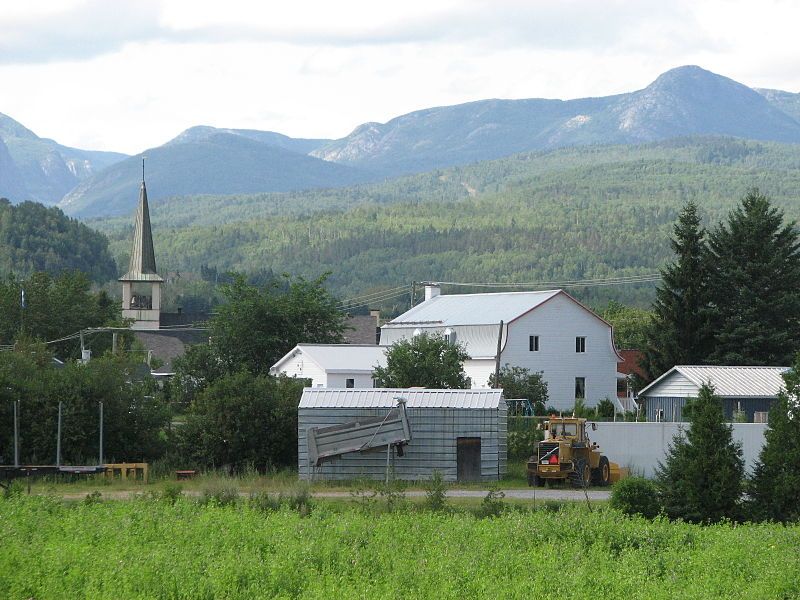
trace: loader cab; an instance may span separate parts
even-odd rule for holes
[[[552,418],[544,423],[545,435],[545,439],[557,439],[574,442],[584,442],[588,440],[586,433],[586,419],[573,418],[551,417]]]

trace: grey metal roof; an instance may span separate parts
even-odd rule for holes
[[[469,389],[465,390],[403,389],[376,388],[370,389],[317,388],[305,388],[298,408],[389,408],[397,405],[396,397],[406,399],[408,408],[445,408],[468,409],[498,409],[504,401],[502,389]]]
[[[157,273],[153,243],[145,182],[142,181],[134,228],[133,241],[128,272],[120,278],[120,281],[164,281]]]
[[[377,365],[386,366],[386,347],[373,345],[337,344],[299,344],[273,365],[271,371],[278,372],[283,364],[298,353],[302,353],[315,363],[326,372],[354,372],[359,371],[372,372]]]
[[[431,324],[447,326],[496,324],[502,321],[507,323],[523,315],[563,291],[559,290],[545,291],[439,295],[412,308],[383,326],[384,328],[401,327],[408,327],[416,325]]]
[[[647,396],[647,392],[663,381],[674,373],[679,373],[699,388],[705,383],[711,383],[714,387],[716,395],[727,397],[775,397],[784,386],[784,382],[781,376],[790,367],[754,366],[713,366],[679,365],[674,367],[639,392],[639,396]]]

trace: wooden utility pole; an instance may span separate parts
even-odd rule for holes
[[[495,370],[495,377],[494,388],[499,388],[500,363],[502,342],[503,330],[504,323],[501,319],[499,326],[497,345],[496,359]]]

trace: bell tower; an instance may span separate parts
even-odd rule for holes
[[[142,163],[142,180],[136,217],[128,272],[118,279],[122,284],[122,318],[134,320],[131,329],[158,329],[160,324],[161,285],[164,280],[157,274],[144,173],[144,157]]]

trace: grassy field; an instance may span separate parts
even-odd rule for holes
[[[393,512],[373,506],[338,508],[320,504],[299,511],[242,501],[227,506],[181,498],[67,503],[47,496],[0,499],[0,597],[9,599],[90,598],[431,598],[493,597],[510,598],[554,597],[573,598],[800,598],[800,526],[722,524],[708,527],[627,518],[603,506],[591,511],[580,505],[534,510],[507,509],[499,517],[479,518],[465,511],[430,512],[403,503]]]

